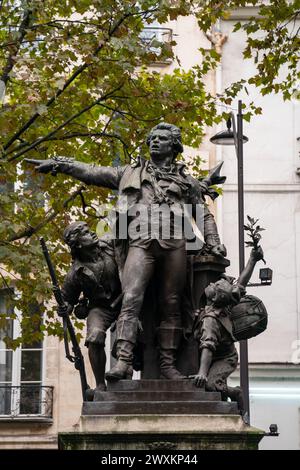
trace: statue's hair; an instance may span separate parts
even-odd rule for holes
[[[237,286],[233,285],[231,281],[234,278],[230,278],[226,276],[226,278],[222,276],[222,278],[218,281],[218,284],[215,284],[216,298],[216,303],[220,303],[218,302],[224,303],[224,305],[229,304],[235,304],[239,303],[240,299],[240,292]]]
[[[74,222],[67,226],[63,233],[63,238],[65,242],[70,248],[72,257],[77,254],[76,253],[78,239],[81,233],[81,229],[85,226],[87,226],[87,223],[82,221],[76,221],[78,222]]]
[[[154,131],[159,130],[166,130],[170,132],[172,136],[173,141],[174,159],[175,159],[178,153],[182,153],[183,151],[183,147],[181,137],[181,130],[176,126],[172,124],[162,122],[152,128],[146,139],[146,143],[149,147],[151,137]]]

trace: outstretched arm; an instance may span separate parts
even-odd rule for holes
[[[198,373],[194,376],[194,381],[193,379],[194,384],[198,387],[205,387],[207,383],[208,378],[208,374],[210,369],[213,357],[213,353],[210,349],[206,348],[203,348],[201,352],[200,366],[199,369]]]
[[[58,157],[53,159],[45,160],[24,159],[27,163],[35,165],[36,172],[47,173],[51,172],[54,175],[61,173],[68,175],[88,185],[94,185],[114,189],[118,189],[120,180],[125,170],[126,166],[112,167],[99,166],[84,163],[70,159],[61,157]]]
[[[264,258],[264,254],[262,249],[260,246],[255,249],[253,248],[251,251],[249,259],[246,266],[240,275],[238,279],[238,284],[243,285],[241,286],[246,287],[253,273],[256,263]]]

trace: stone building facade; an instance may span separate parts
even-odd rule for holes
[[[274,271],[272,287],[249,288],[248,292],[261,298],[269,311],[269,323],[267,331],[260,336],[249,341],[249,359],[251,418],[253,425],[267,430],[271,423],[278,423],[280,434],[279,438],[264,438],[260,448],[300,449],[300,239],[300,181],[297,171],[299,167],[300,101],[283,102],[279,96],[261,97],[255,88],[249,88],[249,95],[239,96],[247,104],[250,98],[263,108],[263,114],[244,126],[244,133],[250,138],[244,149],[244,170],[245,214],[258,218],[266,230],[263,235],[263,246],[267,263]],[[20,414],[20,406],[13,414],[8,407],[0,417],[0,448],[57,448],[57,432],[76,430],[81,408],[81,396],[79,376],[72,365],[64,358],[64,346],[56,338],[48,337],[37,349],[40,359],[35,362],[35,374],[29,376],[35,386],[53,387],[53,410],[46,416],[41,413]],[[192,18],[184,18],[166,25],[176,36],[177,44],[175,54],[180,57],[182,68],[187,69],[199,61],[198,47],[211,48],[213,40],[222,51],[222,62],[216,73],[207,76],[207,86],[213,92],[221,91],[233,81],[252,73],[253,63],[242,59],[244,39],[241,32],[232,33],[234,21],[238,19],[242,21],[255,12],[250,8],[239,9],[230,19],[220,22],[218,34],[209,38],[199,31],[196,21]],[[237,166],[234,147],[214,147],[208,140],[218,129],[207,129],[207,134],[199,152],[210,168],[218,161],[224,160],[223,174],[227,175],[223,196],[218,201],[215,211],[221,237],[227,248],[231,266],[228,270],[229,275],[238,275]],[[0,371],[9,366],[11,371],[2,382],[17,388],[22,384],[22,371],[27,363],[23,358],[24,351],[7,352],[0,340]],[[159,70],[163,73],[171,71],[175,64],[160,64]],[[94,384],[86,356],[89,383]],[[238,370],[232,379],[233,384],[238,381]],[[232,105],[234,113],[237,106]],[[191,158],[194,152],[189,150]]]

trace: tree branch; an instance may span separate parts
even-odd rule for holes
[[[13,289],[8,283],[4,276],[3,275],[1,271],[0,270],[0,275],[5,286],[5,290],[6,288],[10,294],[11,297],[14,298],[15,298],[15,293]]]
[[[51,208],[47,213],[45,217],[42,222],[41,222],[34,227],[30,226],[17,234],[14,235],[7,240],[8,242],[12,242],[23,238],[28,238],[32,236],[32,235],[36,233],[55,218],[60,212],[60,210],[54,210]],[[67,208],[69,203],[73,201],[85,188],[84,186],[80,186],[80,188],[73,193],[70,197],[63,202],[62,207],[63,208]]]
[[[132,119],[137,120],[143,122],[155,122],[159,120],[162,116],[157,116],[156,118],[148,119],[144,119],[131,113],[132,112],[120,110],[112,107],[108,105],[104,105],[103,103],[99,103],[100,105],[101,106],[105,108],[120,114],[121,115],[126,119],[130,121],[129,117],[134,118]]]
[[[90,63],[85,62],[80,66],[78,67],[60,89],[48,100],[45,106],[48,107],[52,105],[56,100],[73,82],[80,74],[90,66]],[[94,51],[93,54],[95,56],[102,50],[104,46],[110,39],[128,17],[133,15],[130,13],[126,13],[118,20],[110,31],[106,40],[100,43]],[[40,114],[36,113],[14,134],[4,146],[3,145],[4,150],[8,149],[12,144],[17,139],[34,123]]]
[[[128,144],[117,134],[113,134],[102,131],[97,132],[90,131],[92,132],[86,131],[88,132],[71,132],[61,136],[55,136],[49,137],[44,139],[44,143],[46,141],[59,141],[68,140],[73,138],[84,137],[105,137],[109,139],[116,139],[120,141],[124,147],[124,148],[128,148]],[[18,148],[25,148],[23,147],[31,144],[25,142],[21,144]],[[36,146],[39,145],[37,142]],[[12,153],[14,152],[9,152]]]
[[[112,96],[114,92],[118,90],[123,86],[123,81],[117,88],[108,93],[94,101],[93,103],[87,106],[77,113],[76,113],[69,118],[63,123],[49,133],[45,136],[38,139],[28,146],[28,147],[9,158],[8,159],[9,162],[13,161],[29,151],[33,149],[38,145],[45,141],[50,140],[53,135],[80,116],[92,108],[97,105],[102,101]],[[2,156],[4,157],[7,155],[5,154]],[[22,145],[23,148],[23,144]]]
[[[26,9],[18,31],[18,39],[15,43],[10,52],[5,66],[1,75],[0,80],[6,85],[9,79],[9,75],[15,64],[17,55],[21,46],[21,44],[26,34],[28,28],[30,24],[30,21],[32,17],[32,9]]]
[[[123,145],[127,147],[128,146],[127,144],[119,135],[115,134],[111,134],[103,131],[104,132],[95,132],[91,131],[93,132],[75,132],[63,135],[64,136],[58,137],[51,137],[45,140],[48,140],[46,141],[55,140],[68,140],[73,138],[84,137],[105,137],[119,140]]]
[[[86,203],[84,196],[81,191],[79,195],[81,200],[82,205],[82,209],[84,214],[97,219],[102,218],[98,216],[97,215],[97,207],[96,209],[93,205]],[[88,212],[87,209],[90,208],[95,212],[93,214]]]
[[[88,26],[94,26],[98,28],[101,28],[101,24],[87,21],[76,20],[60,19],[62,20],[57,19],[55,20],[44,23],[39,23],[35,25],[32,26],[32,29],[37,29],[41,27],[48,26],[57,27],[60,29],[64,27],[60,25],[62,24],[60,23],[75,24],[80,24]]]

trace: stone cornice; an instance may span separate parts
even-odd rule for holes
[[[237,9],[232,12],[231,11],[230,17],[226,18],[221,21],[234,21],[249,20],[250,17],[258,17],[259,8],[258,7],[250,6],[242,7]]]

